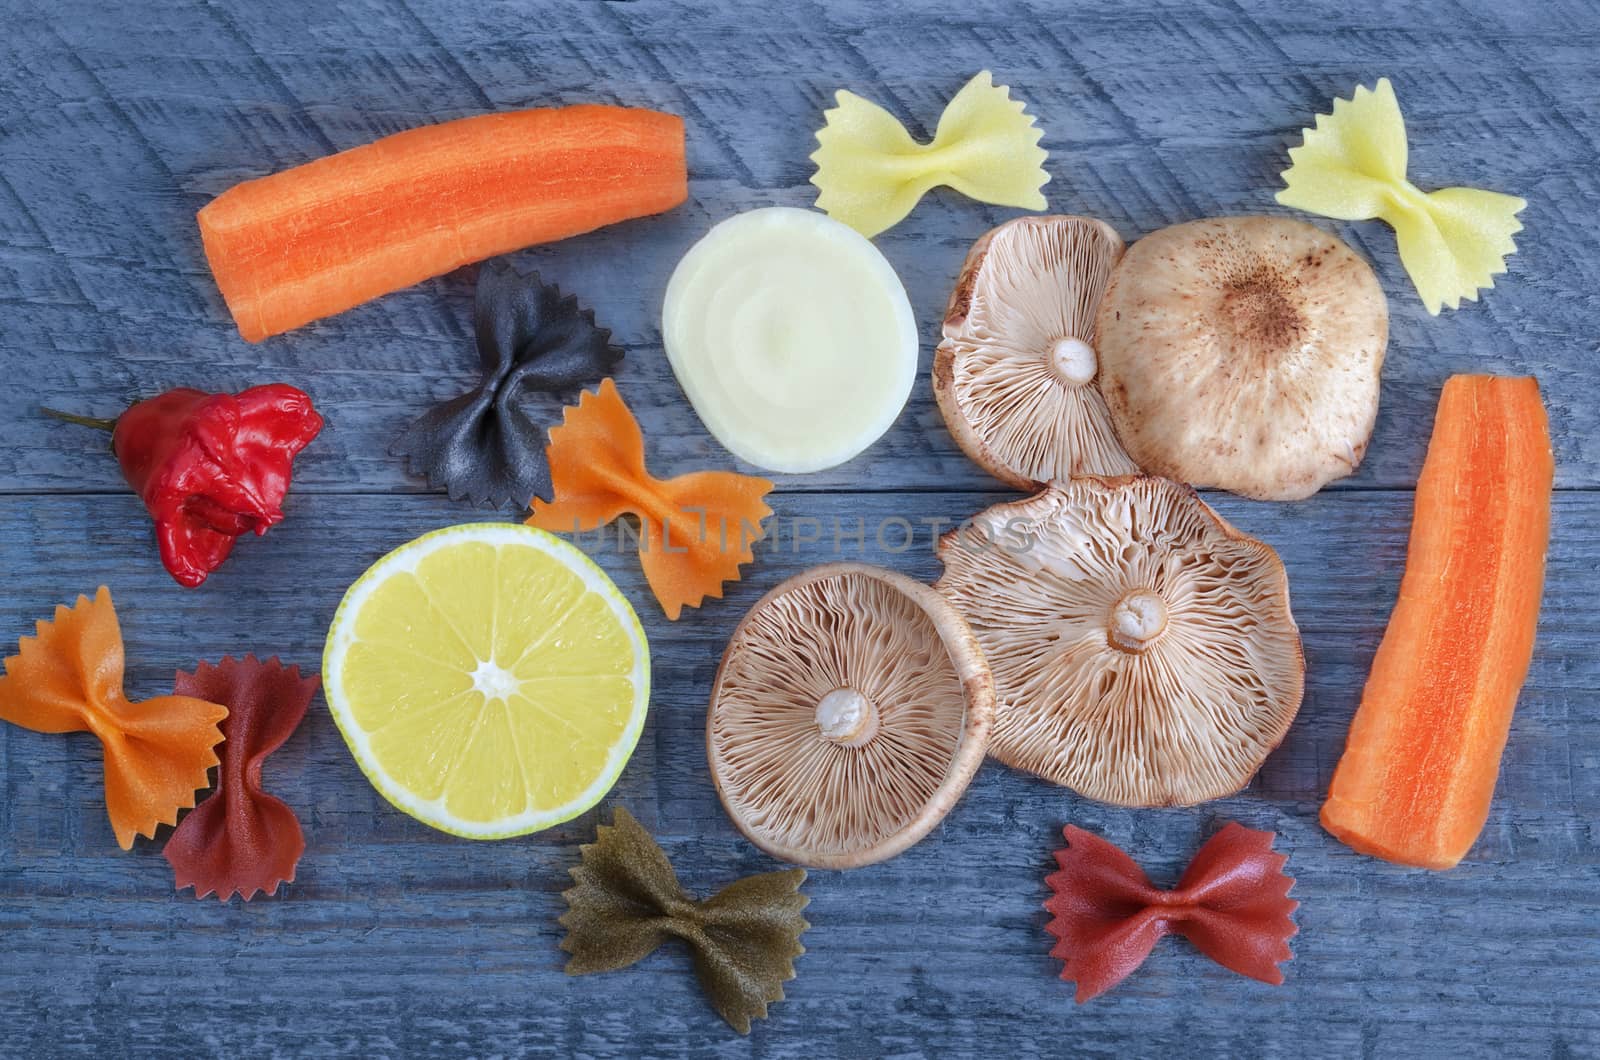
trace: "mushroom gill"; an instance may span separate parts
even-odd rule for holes
[[[1359,466],[1375,423],[1388,323],[1386,299],[1369,265],[1345,244],[1314,226],[1281,217],[1214,218],[1171,226],[1137,240],[1115,269],[1098,314],[1101,387],[1126,452],[1146,471],[1201,486],[1215,486],[1257,499],[1303,499]]]
[[[859,564],[830,564],[789,579],[762,598],[743,619],[728,643],[714,686],[707,724],[708,756],[714,781],[730,817],[753,843],[779,858],[823,868],[849,868],[892,857],[922,838],[953,806],[983,758],[993,712],[994,690],[976,641],[960,617],[934,590],[892,572]]]
[[[944,573],[936,587],[967,619],[989,659],[998,701],[990,751],[997,759],[1102,801],[1129,806],[1187,805],[1231,794],[1243,787],[1285,735],[1302,699],[1304,663],[1283,566],[1270,546],[1233,530],[1189,488],[1155,476],[1117,479],[1082,478],[1018,502],[995,505],[940,541]]]
[[[1104,222],[1082,217],[1053,216],[1017,219],[988,232],[970,250],[949,305],[933,374],[936,397],[949,429],[965,453],[997,477],[1022,489],[1083,474],[1122,475],[1139,470],[1117,440],[1105,401],[1097,387],[1096,312],[1124,243]]]

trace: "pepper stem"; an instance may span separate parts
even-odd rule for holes
[[[41,411],[47,415],[66,422],[110,432],[115,430],[117,420],[113,419],[105,419],[88,417],[61,411],[47,407],[41,407]]]

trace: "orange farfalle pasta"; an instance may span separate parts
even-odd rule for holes
[[[223,737],[218,724],[228,713],[225,707],[189,696],[162,696],[136,703],[128,701],[123,690],[124,652],[120,629],[109,590],[102,586],[93,601],[81,596],[74,607],[58,606],[53,621],[39,621],[35,636],[20,638],[19,654],[5,659],[5,676],[0,678],[0,720],[45,733],[92,732],[103,745],[106,807],[119,846],[130,850],[136,835],[153,836],[159,824],[175,824],[178,810],[194,806],[195,790],[208,786],[208,769],[220,762],[213,750]]]
[[[551,429],[548,451],[554,501],[533,500],[529,525],[548,531],[577,533],[595,529],[631,512],[641,521],[640,559],[647,581],[669,619],[676,620],[685,606],[698,607],[706,596],[720,599],[722,583],[740,579],[739,567],[753,559],[752,545],[765,534],[761,523],[772,511],[761,499],[774,487],[768,480],[730,472],[702,471],[663,480],[652,477],[646,470],[642,432],[611,380],[607,378],[596,393],[583,392],[577,406],[567,408],[561,425]]]

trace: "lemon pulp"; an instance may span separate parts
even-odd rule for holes
[[[649,659],[646,641],[635,612],[608,577],[580,551],[556,537],[522,525],[487,523],[452,527],[420,537],[381,559],[349,589],[334,618],[324,657],[324,683],[331,712],[360,766],[381,794],[400,809],[439,829],[474,838],[499,838],[538,830],[571,818],[596,803],[614,783],[640,737],[649,699]]]

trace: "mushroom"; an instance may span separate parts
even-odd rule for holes
[[[1085,217],[1051,216],[1013,220],[987,233],[971,248],[950,300],[933,370],[935,395],[950,432],[969,457],[1006,483],[1023,489],[1081,474],[1124,475],[1139,470],[1117,439],[1104,399],[1096,385],[1095,313],[1124,245],[1114,230],[1102,222]]]
[[[983,759],[994,714],[995,690],[978,643],[962,617],[935,590],[894,572],[862,564],[836,563],[812,569],[780,584],[758,601],[732,634],[715,681],[707,721],[708,756],[714,784],[729,815],[750,842],[778,858],[818,868],[853,868],[890,858],[919,841],[955,804]]]
[[[1363,457],[1375,421],[1388,326],[1387,302],[1369,265],[1343,242],[1310,224],[1279,217],[1239,217],[1202,220],[1171,226],[1138,240],[1118,265],[1097,315],[1102,389],[1121,442],[1143,470],[1200,486],[1215,486],[1257,499],[1290,500],[1310,496],[1328,482],[1354,472]]]
[[[990,753],[1000,760],[1102,801],[1128,806],[1187,805],[1228,795],[1241,789],[1283,738],[1302,701],[1304,662],[1283,565],[1272,548],[1231,528],[1187,486],[1152,476],[1115,479],[1081,478],[1018,502],[997,504],[941,540],[938,551],[946,569],[935,587],[966,617],[988,657],[999,699]]]

